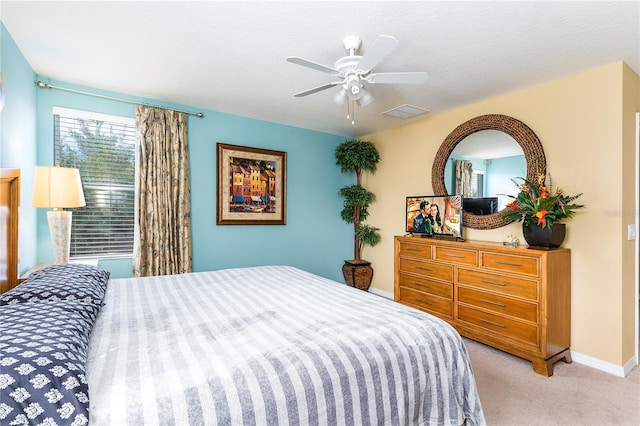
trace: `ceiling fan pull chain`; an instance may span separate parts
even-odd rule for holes
[[[350,100],[348,100],[347,103],[347,119],[351,119],[352,121],[352,125],[355,125],[355,116],[354,118],[355,112],[354,101]]]
[[[352,125],[355,125],[355,101],[350,101],[352,113],[351,112],[352,121]]]

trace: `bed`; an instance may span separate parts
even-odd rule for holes
[[[485,424],[468,355],[459,334],[446,323],[430,315],[290,266],[266,266],[144,278],[110,279],[108,272],[86,264],[51,265],[34,273],[23,283],[0,296],[0,424],[125,425],[185,424],[250,425],[387,425],[391,424],[466,425]]]

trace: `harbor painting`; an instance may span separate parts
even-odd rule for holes
[[[217,225],[284,225],[286,221],[286,152],[217,143],[217,177],[218,181],[217,202]]]

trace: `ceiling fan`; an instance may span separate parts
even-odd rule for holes
[[[365,84],[420,84],[425,82],[428,76],[427,72],[395,72],[375,73],[371,70],[398,47],[399,43],[396,38],[386,35],[380,35],[361,57],[358,53],[362,42],[358,36],[348,36],[343,41],[343,45],[348,55],[337,60],[333,68],[296,56],[288,57],[287,61],[335,76],[337,80],[302,92],[296,93],[294,97],[302,97],[340,85],[340,90],[333,99],[342,106],[349,99],[349,111],[347,117],[352,116],[351,110],[354,103],[361,107],[367,105],[374,99]]]

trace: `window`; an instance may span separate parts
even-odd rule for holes
[[[472,186],[472,198],[479,198],[484,197],[484,171],[478,170],[473,170],[471,186]]]
[[[73,213],[70,257],[100,257],[131,256],[133,251],[134,221],[135,134],[135,123],[134,119],[59,108],[54,108],[54,150],[55,162],[64,167],[73,167],[79,169],[84,191],[86,206],[82,208],[70,209]]]

